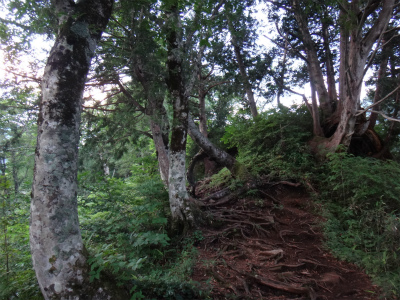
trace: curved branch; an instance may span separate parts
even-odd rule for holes
[[[369,110],[370,109],[378,105],[391,96],[398,90],[400,89],[400,85],[391,92],[383,98],[367,107],[366,109],[358,111],[356,115],[355,116],[357,117],[363,114]],[[376,113],[380,113],[380,114],[382,113],[378,112]],[[373,112],[375,112],[374,110]],[[388,118],[390,118],[389,116]]]
[[[376,111],[372,110],[371,112],[373,112],[379,114],[386,119],[390,121],[396,122],[400,122],[400,119],[398,119],[388,116],[382,112],[380,111]]]

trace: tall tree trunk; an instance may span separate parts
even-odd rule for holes
[[[168,187],[169,161],[168,152],[168,149],[164,142],[162,134],[161,126],[156,122],[151,119],[150,121],[150,125],[154,143],[157,152],[157,156],[161,178],[164,183],[165,186]]]
[[[167,40],[168,54],[167,67],[168,71],[167,86],[172,100],[173,110],[173,117],[171,129],[171,139],[169,153],[169,174],[168,178],[169,194],[169,199],[172,218],[172,225],[173,229],[179,232],[185,229],[193,224],[193,216],[189,204],[189,197],[186,186],[186,155],[187,129],[189,109],[188,104],[188,96],[185,90],[182,73],[182,57],[181,40],[176,28],[179,28],[179,14],[177,1],[173,1],[172,5],[167,13]]]
[[[324,134],[322,128],[320,124],[319,110],[318,108],[316,92],[315,86],[312,81],[311,83],[311,87],[312,105],[312,110],[313,126],[313,130],[314,136],[318,136],[320,137],[324,136]]]
[[[169,120],[166,120],[167,116],[160,112],[166,109],[162,108],[155,109],[154,113],[150,117],[150,126],[157,154],[158,161],[160,174],[165,186],[168,187],[169,162],[168,136],[168,132],[166,132],[166,128],[165,123]]]
[[[281,69],[278,80],[279,84],[278,82],[277,101],[277,106],[279,109],[280,105],[281,107],[280,98],[283,93],[283,87],[285,84],[284,79],[286,71],[286,65],[288,49],[289,42],[288,39],[288,33],[286,33],[285,38],[284,54],[283,57],[281,65]]]
[[[254,95],[251,84],[249,80],[243,60],[240,47],[237,44],[234,37],[232,37],[232,43],[234,47],[235,56],[238,63],[239,68],[242,79],[247,97],[251,113],[254,119],[258,116],[258,113],[255,100]]]
[[[339,121],[340,113],[342,110],[345,97],[346,89],[345,91],[346,83],[346,77],[348,65],[349,33],[347,26],[340,26],[340,54],[339,77],[339,102],[335,114]],[[342,9],[339,14],[339,21],[345,24],[351,21],[348,20],[349,16]],[[334,121],[330,123],[337,123]]]
[[[294,14],[294,16],[299,27],[299,31],[301,32],[301,38],[306,51],[309,68],[310,79],[313,83],[317,92],[323,117],[326,118],[330,117],[334,111],[332,105],[328,96],[328,92],[326,88],[324,79],[317,52],[309,30],[308,25],[307,19],[302,10],[298,1],[299,0],[293,0],[292,3]]]
[[[41,86],[42,92],[38,122],[38,132],[32,193],[31,212],[30,241],[33,263],[40,287],[45,299],[107,299],[105,289],[101,288],[93,290],[89,283],[87,258],[79,227],[77,207],[77,173],[79,133],[83,92],[86,78],[94,51],[111,15],[113,0],[84,0],[77,3],[66,0],[56,0],[52,2],[58,17],[59,29],[55,43],[51,51],[45,68]]]
[[[241,47],[237,41],[235,29],[229,16],[227,16],[229,30],[231,34],[231,42],[234,49],[235,56],[238,64],[241,77],[247,97],[251,113],[254,119],[258,116],[258,113],[255,100],[254,95],[252,88],[246,69],[243,59],[241,51]]]
[[[373,103],[377,103],[383,96],[382,96],[384,88],[384,79],[386,75],[389,58],[391,54],[393,48],[393,44],[389,42],[390,40],[397,31],[391,31],[390,33],[385,35],[384,39],[382,41],[383,47],[381,55],[381,61],[378,72],[375,93]],[[375,127],[378,116],[378,113],[372,112],[369,119],[369,128],[372,129]],[[379,104],[374,107],[374,111],[380,111],[380,106]]]
[[[14,185],[14,193],[16,196],[19,192],[19,188],[21,180],[18,177],[18,170],[16,166],[17,164],[17,159],[16,155],[14,151],[10,151],[11,158],[12,174]]]
[[[144,70],[142,62],[144,60],[137,56],[134,59],[135,64],[133,67],[136,78],[141,84],[144,90],[147,100],[147,106],[146,108],[142,106],[136,101],[134,101],[134,105],[140,110],[148,115],[150,119],[150,127],[157,154],[160,176],[165,186],[168,187],[169,159],[168,155],[169,151],[168,130],[168,120],[167,113],[163,105],[164,99],[164,94],[160,94],[160,92],[156,92],[158,89],[154,87],[154,83],[158,82],[154,77],[154,75],[149,73]],[[133,100],[133,98],[124,88],[123,90],[127,97]],[[139,36],[139,38],[144,38],[143,36]]]
[[[336,149],[341,144],[347,148],[350,144],[351,139],[354,133],[356,120],[356,116],[357,111],[360,107],[360,98],[362,82],[365,74],[365,70],[368,57],[374,44],[383,33],[387,26],[392,15],[394,0],[384,0],[382,3],[382,9],[377,20],[368,32],[363,37],[360,28],[359,20],[354,20],[350,27],[350,34],[348,35],[343,31],[349,38],[349,41],[343,41],[343,43],[348,45],[348,57],[348,67],[343,67],[345,73],[343,78],[344,84],[343,98],[341,103],[340,120],[337,129],[332,137],[325,145],[327,149],[332,150]],[[348,13],[358,15],[360,12],[356,2],[351,4],[353,4]]]
[[[332,53],[330,49],[329,32],[329,24],[327,24],[327,22],[323,20],[322,23],[322,33],[324,44],[324,49],[326,58],[325,58],[327,78],[328,94],[328,100],[330,103],[333,109],[338,99],[336,87],[335,73],[334,68],[333,57]],[[329,16],[325,16],[326,19],[329,20]]]

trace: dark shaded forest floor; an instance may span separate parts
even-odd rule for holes
[[[283,185],[276,185],[272,188],[257,192],[253,195],[243,197],[239,200],[232,200],[228,203],[204,209],[209,222],[200,228],[204,238],[198,245],[199,256],[192,279],[211,289],[211,299],[316,299],[320,300],[341,299],[378,299],[378,289],[371,282],[368,276],[355,266],[349,263],[337,260],[324,248],[321,224],[324,220],[315,214],[317,210],[305,189]],[[200,189],[200,196],[208,192]]]

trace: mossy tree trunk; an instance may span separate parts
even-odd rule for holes
[[[55,42],[50,52],[41,85],[42,92],[38,122],[38,132],[31,206],[30,242],[33,264],[41,290],[45,299],[109,299],[105,288],[93,288],[89,283],[87,258],[79,227],[77,205],[77,191],[78,149],[82,101],[85,82],[96,46],[111,15],[114,0],[84,0],[76,2],[65,0],[53,0],[52,4],[58,17],[59,28]]]

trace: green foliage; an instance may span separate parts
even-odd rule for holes
[[[112,262],[120,260],[123,256],[126,267],[133,268],[133,262],[147,256],[160,257],[160,249],[168,245],[169,240],[165,230],[167,219],[165,206],[167,194],[161,182],[157,181],[148,181],[142,184],[137,184],[131,180],[111,179],[104,179],[97,185],[92,186],[92,190],[79,199],[80,203],[81,222],[84,236],[88,239],[87,244],[96,254],[94,256],[110,265],[116,273],[120,272]],[[134,266],[135,270],[139,267],[139,263]]]
[[[80,149],[80,170],[87,172],[86,176],[88,180],[96,181],[96,177],[102,178],[103,175],[109,175],[117,177],[127,177],[134,173],[133,166],[137,169],[141,168],[145,173],[157,173],[157,161],[155,153],[153,141],[148,137],[140,133],[140,131],[147,131],[148,122],[132,122],[133,111],[121,106],[121,110],[112,115],[100,113],[94,114],[87,112],[83,115],[83,120],[85,121],[82,141]],[[110,174],[105,174],[107,169]]]
[[[29,211],[32,168],[33,170],[33,156],[35,139],[36,121],[33,110],[33,102],[35,96],[31,89],[15,88],[11,89],[3,89],[0,98],[0,299],[43,299],[40,292],[32,265],[29,243]]]
[[[369,158],[365,158],[350,156],[345,153],[336,153],[328,155],[329,160],[328,164],[330,171],[325,181],[336,183],[332,190],[332,195],[341,202],[349,203],[353,209],[367,208],[369,209],[375,207],[376,202],[382,200],[389,209],[397,209],[399,204],[400,181],[399,180],[400,171],[399,164],[393,161],[383,161]]]
[[[9,183],[0,185],[0,299],[11,299],[17,295],[19,299],[43,299],[40,292],[32,265],[29,243],[29,200],[28,196],[18,195],[14,198],[9,189],[10,187]],[[0,180],[4,182],[4,175]]]
[[[204,291],[194,282],[188,281],[188,277],[191,275],[192,269],[197,253],[196,248],[192,247],[190,248],[184,248],[175,262],[168,264],[168,267],[156,268],[147,274],[138,277],[134,280],[135,288],[143,293],[147,299],[206,299],[207,295],[206,291]]]
[[[307,150],[306,141],[311,137],[312,125],[309,114],[304,107],[296,108],[288,108],[282,107],[278,110],[271,110],[262,114],[255,120],[250,120],[242,116],[237,116],[231,120],[231,125],[226,127],[226,132],[222,140],[231,147],[237,147],[239,151],[238,161],[246,165],[253,174],[258,175],[267,173],[273,177],[277,177],[283,179],[292,179],[301,180],[304,175],[309,171],[312,164],[312,159]]]
[[[192,245],[202,238],[198,232],[187,238],[184,243],[171,240],[167,233],[169,212],[167,192],[158,176],[144,172],[142,168],[133,165],[133,176],[126,179],[103,178],[97,182],[91,182],[92,177],[85,174],[80,174],[80,181],[84,189],[79,197],[79,210],[83,237],[90,253],[89,262],[91,266],[90,276],[92,281],[100,279],[107,274],[115,278],[118,284],[123,284],[131,289],[132,299],[184,299],[193,299],[201,293],[197,287],[188,280],[196,257],[196,249]]]
[[[398,196],[400,191],[400,165],[392,161],[381,161],[373,159],[350,156],[345,153],[336,153],[329,156],[329,160],[325,166],[321,182],[322,194],[327,210],[328,221],[325,226],[327,244],[339,258],[354,262],[363,267],[385,291],[389,295],[400,295],[400,234],[399,229],[400,225],[399,212],[400,200]]]

